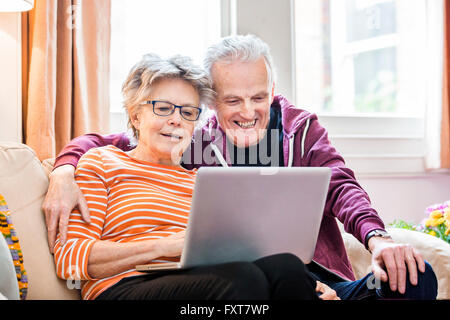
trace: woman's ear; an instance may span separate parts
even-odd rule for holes
[[[140,123],[139,119],[140,115],[137,108],[134,108],[130,113],[130,120],[132,124],[136,130],[139,130]]]

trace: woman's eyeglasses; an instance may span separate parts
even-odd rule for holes
[[[168,116],[174,113],[176,108],[180,108],[180,114],[185,120],[192,121],[197,121],[203,109],[197,107],[191,106],[182,106],[176,105],[167,101],[150,100],[152,101],[146,101],[141,104],[153,104],[153,111],[155,115],[162,116]]]

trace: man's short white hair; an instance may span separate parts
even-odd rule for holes
[[[246,35],[237,35],[225,37],[218,43],[213,45],[208,48],[204,61],[204,68],[211,76],[211,71],[213,64],[219,61],[231,62],[236,61],[248,62],[257,60],[262,56],[263,56],[266,66],[268,77],[268,87],[270,91],[274,82],[276,82],[276,74],[269,46],[265,42],[255,35],[250,34]]]

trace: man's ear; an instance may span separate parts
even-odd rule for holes
[[[215,102],[214,102],[210,104],[208,104],[208,108],[211,110],[215,111],[217,110],[217,106]]]
[[[274,92],[275,86],[275,82],[273,82],[271,92],[271,99],[270,103],[272,104],[274,99]]]

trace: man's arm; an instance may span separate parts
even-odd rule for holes
[[[130,141],[125,133],[120,133],[102,136],[97,134],[87,134],[73,139],[60,153],[56,159],[53,171],[50,175],[49,188],[42,206],[45,215],[48,234],[48,241],[50,250],[53,254],[54,245],[58,229],[61,233],[61,243],[65,244],[67,225],[69,216],[72,209],[78,208],[85,222],[90,223],[89,211],[83,195],[75,181],[74,176],[75,168],[82,155],[92,148],[104,146],[112,144],[125,151],[131,150]]]
[[[343,223],[345,231],[355,236],[362,244],[366,245],[365,240],[368,233],[373,230],[378,229],[384,230],[385,227],[383,222],[376,211],[372,206],[368,195],[357,181],[353,172],[350,168],[346,167],[344,159],[330,143],[327,132],[316,120],[312,120],[305,140],[305,154],[301,161],[301,166],[320,167],[327,167],[331,168],[331,177],[324,212],[328,215],[335,217]],[[300,140],[298,136],[296,140]]]
[[[369,197],[356,180],[353,171],[346,167],[343,158],[330,143],[325,129],[316,121],[312,121],[305,145],[307,152],[301,164],[309,166],[326,166],[332,168],[332,175],[325,208],[325,212],[338,218],[343,224],[346,231],[352,234],[372,252],[372,271],[377,278],[385,282],[389,281],[391,290],[404,293],[406,288],[406,273],[408,269],[411,284],[417,284],[417,267],[421,272],[425,272],[425,263],[419,252],[409,245],[396,243],[393,240],[379,237],[370,237],[366,243],[367,235],[374,230],[385,230],[384,224],[376,211],[372,207]]]
[[[68,143],[62,150],[58,155],[55,161],[54,170],[60,166],[69,164],[76,167],[79,160],[83,154],[84,154],[92,148],[105,146],[109,145],[113,145],[125,151],[128,151],[134,148],[130,144],[130,140],[126,134],[127,133],[122,133],[106,135],[100,135],[95,133],[93,134],[86,134],[75,138]]]

